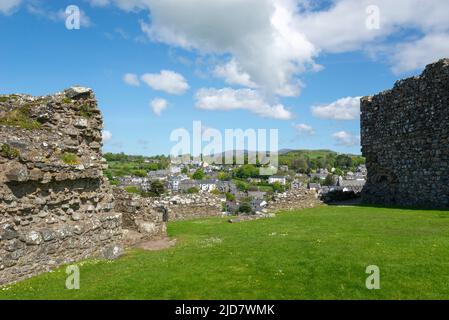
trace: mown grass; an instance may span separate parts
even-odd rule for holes
[[[276,218],[233,224],[221,218],[169,223],[168,230],[170,236],[178,239],[176,247],[158,252],[147,252],[134,249],[115,262],[92,261],[81,266],[81,290],[65,290],[65,268],[54,271],[0,290],[0,299],[449,299],[449,212],[361,207],[322,207],[291,213],[281,213]],[[369,290],[365,288],[366,268],[370,265],[377,265],[380,269],[381,290]]]

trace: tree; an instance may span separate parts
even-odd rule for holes
[[[201,167],[200,169],[197,169],[193,175],[192,178],[196,180],[201,180],[205,179],[206,176],[204,171]]]
[[[187,167],[183,167],[181,170],[182,175],[183,174],[187,174],[188,172],[188,168]]]
[[[276,192],[281,192],[281,193],[285,191],[285,186],[282,185],[278,182],[276,182],[272,184],[273,191]]]
[[[229,201],[235,201],[235,197],[234,195],[230,193],[226,193],[226,200]]]
[[[150,193],[151,192],[154,196],[160,196],[165,192],[165,188],[162,182],[158,180],[156,180],[151,183]]]
[[[337,168],[336,168],[334,172],[335,175],[339,176],[343,176],[344,174],[344,173],[341,169]]]
[[[235,175],[239,178],[244,179],[251,178],[255,178],[259,176],[259,171],[257,167],[251,164],[246,164],[248,165],[243,165],[236,170]]]
[[[328,174],[326,178],[322,184],[322,185],[327,186],[333,186],[335,183],[334,176],[332,174]]]
[[[239,208],[239,212],[242,213],[248,213],[246,214],[252,213],[252,209],[251,205],[247,202],[244,202],[240,204]]]
[[[241,191],[246,192],[248,189],[248,185],[241,181],[236,181],[236,183],[235,183],[238,190]]]
[[[335,166],[339,168],[349,168],[353,166],[353,162],[351,157],[347,155],[343,155],[342,153],[342,155],[338,155],[335,162]]]
[[[231,180],[231,178],[230,174],[229,174],[225,172],[219,172],[218,175],[218,179],[221,181],[227,181]]]

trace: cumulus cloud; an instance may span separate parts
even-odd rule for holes
[[[294,125],[294,129],[295,128],[298,135],[314,135],[315,133],[315,131],[312,126],[302,123],[303,124],[298,124]]]
[[[168,0],[164,1],[146,0],[139,3],[147,5],[151,12],[151,23],[142,23],[142,30],[153,40],[190,50],[194,49],[204,53],[229,54],[233,57],[230,63],[224,67],[217,67],[216,71],[224,76],[228,83],[235,83],[252,87],[256,84],[268,92],[286,96],[298,96],[302,87],[295,77],[313,64],[313,57],[317,55],[318,51],[306,38],[300,31],[294,28],[294,20],[298,18],[295,13],[295,1],[289,0],[236,0],[232,1],[224,0],[207,1],[195,0]],[[193,22],[192,16],[196,17]]]
[[[400,74],[404,72],[412,71],[423,67],[430,62],[438,60],[442,58],[449,57],[449,33],[440,33],[436,34],[431,34],[424,37],[413,42],[406,43],[402,43],[396,46],[391,59],[393,67],[392,71],[396,74]]]
[[[158,116],[160,116],[164,110],[168,107],[168,103],[167,100],[160,98],[154,98],[150,103],[150,105],[154,113]]]
[[[102,130],[102,135],[103,143],[105,143],[109,142],[112,138],[112,133],[110,131],[104,130],[103,132]]]
[[[173,71],[163,70],[158,74],[151,74],[149,73],[142,75],[141,80],[154,90],[163,91],[170,94],[179,95],[183,94],[190,88],[185,78],[180,74]]]
[[[247,110],[262,117],[283,120],[287,120],[292,118],[292,114],[281,104],[269,104],[257,91],[250,89],[240,89],[224,88],[220,89],[210,88],[209,89],[203,88],[196,93],[196,107],[205,110],[221,110],[225,111],[242,109],[243,110]]]
[[[449,20],[447,16],[449,12],[449,1],[443,0],[424,1],[418,0],[397,0],[393,1],[387,0],[341,0],[335,2],[326,10],[318,10],[308,11],[302,14],[300,19],[296,20],[296,25],[315,46],[324,51],[332,53],[366,49],[368,45],[377,45],[382,44],[387,53],[397,56],[392,62],[392,70],[396,72],[409,71],[420,68],[433,61],[437,57],[447,53],[446,47],[428,39],[430,35],[437,33],[448,34],[449,26]],[[431,42],[431,53],[426,54],[408,53],[403,49],[413,48],[416,41],[410,40],[401,46],[397,46],[388,41],[389,37],[407,29],[412,30],[417,34],[422,34],[422,44]],[[379,15],[379,28],[367,28],[367,22],[378,13]],[[409,60],[404,62],[404,58]]]
[[[341,132],[337,132],[332,135],[335,140],[336,140],[337,144],[337,145],[341,146],[352,147],[360,145],[360,136],[351,134],[351,133],[344,131],[339,131]]]
[[[312,114],[316,117],[324,119],[341,120],[354,120],[359,118],[360,114],[360,101],[361,97],[346,97],[326,105],[312,106],[311,108]]]
[[[229,84],[255,88],[266,94],[285,96],[299,96],[303,86],[298,78],[306,71],[317,71],[321,69],[314,60],[322,53],[336,53],[360,50],[368,53],[371,48],[384,48],[379,53],[393,58],[383,60],[390,63],[393,71],[397,73],[419,68],[437,58],[447,54],[446,40],[449,36],[449,1],[445,0],[424,1],[420,0],[335,0],[327,1],[324,7],[321,2],[306,0],[217,0],[212,1],[194,0],[90,0],[92,4],[101,5],[113,3],[125,11],[148,10],[150,18],[146,21],[141,21],[141,29],[152,40],[199,53],[230,57],[227,63],[219,63],[211,70]],[[415,36],[398,45],[397,36],[405,35],[408,30]],[[377,13],[379,18],[379,28],[372,28],[367,23],[376,19]],[[425,50],[427,44],[430,50]]]
[[[140,82],[137,75],[132,73],[128,73],[123,76],[123,81],[127,84],[131,86],[140,86]]]
[[[0,1],[0,13],[8,15],[9,14],[10,14],[21,4],[22,0],[4,0]]]
[[[214,74],[218,77],[220,77],[224,79],[226,83],[230,84],[239,85],[251,88],[255,88],[258,86],[253,82],[251,80],[249,74],[241,70],[241,68],[235,59],[233,59],[225,65],[220,65],[215,67]]]

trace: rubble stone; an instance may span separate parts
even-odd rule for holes
[[[420,76],[398,81],[393,89],[385,91],[377,95],[361,98],[361,132],[362,152],[365,157],[368,173],[367,182],[362,193],[362,198],[365,203],[371,204],[404,206],[449,209],[449,125],[449,59],[444,59],[429,65]]]

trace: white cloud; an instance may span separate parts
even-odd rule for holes
[[[196,93],[196,107],[205,110],[221,110],[225,111],[242,109],[243,110],[247,110],[262,117],[283,120],[287,120],[292,118],[292,114],[281,104],[269,104],[257,91],[250,89],[237,89],[237,90],[229,88],[216,89],[212,88],[209,89],[203,88]]]
[[[434,60],[442,54],[447,54],[446,46],[433,41],[428,37],[432,34],[445,33],[449,32],[449,1],[441,0],[424,1],[420,0],[342,0],[334,2],[326,11],[310,11],[302,14],[300,19],[296,20],[296,27],[303,32],[310,41],[321,50],[333,53],[367,49],[371,45],[378,47],[383,45],[385,54],[396,56],[392,60],[392,70],[396,72],[409,71],[420,68]],[[388,41],[389,37],[408,29],[412,31],[414,35],[423,34],[422,39],[416,43],[412,39],[400,46]],[[380,29],[371,29],[366,27],[368,15],[367,8],[372,5],[376,5],[379,9]],[[431,45],[430,54],[416,53],[415,44],[424,46],[424,42]],[[412,48],[415,52],[408,54],[404,49]]]
[[[338,100],[327,105],[313,106],[311,108],[312,114],[316,117],[325,119],[340,120],[354,120],[359,118],[360,114],[360,101],[361,97],[347,97]]]
[[[21,4],[22,0],[1,0],[0,3],[0,13],[6,14],[6,15],[10,14]]]
[[[150,103],[150,105],[154,113],[158,116],[160,116],[164,110],[168,107],[168,103],[165,99],[159,98],[154,98]]]
[[[159,74],[149,74],[149,73],[142,75],[141,80],[154,90],[162,91],[166,92],[170,94],[181,95],[183,94],[190,88],[185,78],[181,74],[171,71],[166,70],[162,70]]]
[[[102,133],[103,144],[104,143],[105,143],[109,142],[112,138],[112,133],[110,131],[104,130]]]
[[[360,136],[354,135],[348,132],[344,131],[340,131],[340,132],[335,133],[331,136],[336,140],[337,144],[337,145],[341,146],[352,147],[360,145]]]
[[[132,73],[128,73],[123,76],[123,81],[127,84],[131,86],[140,86],[140,82],[137,75]]]
[[[396,46],[391,59],[393,67],[393,73],[397,74],[422,68],[430,62],[436,61],[442,58],[449,57],[449,33],[440,33],[428,35],[416,41],[407,43],[403,43]]]
[[[449,37],[449,1],[445,0],[339,0],[327,1],[323,9],[322,3],[309,0],[218,0],[211,1],[197,0],[89,0],[92,2],[113,3],[125,11],[146,10],[150,12],[148,22],[141,21],[141,28],[151,40],[193,51],[202,55],[207,54],[230,57],[227,64],[217,63],[213,73],[223,78],[227,83],[240,85],[252,88],[256,87],[265,94],[285,96],[298,96],[303,86],[298,78],[306,71],[319,71],[321,67],[316,64],[315,59],[322,53],[334,53],[360,50],[368,52],[374,48],[383,48],[381,53],[391,58],[382,60],[392,64],[392,70],[397,73],[419,68],[437,58],[447,54],[447,41],[439,44],[437,34],[443,41]],[[367,23],[371,13],[366,9],[373,5],[379,7],[380,29],[367,28]],[[399,36],[406,40],[405,35],[415,35],[397,46]],[[430,46],[429,52],[425,50],[426,44]],[[411,53],[406,51],[412,47]]]
[[[253,82],[252,82],[248,73],[242,71],[236,60],[234,58],[226,64],[217,66],[214,70],[214,74],[218,77],[220,77],[224,79],[226,83],[231,84],[239,85],[251,88],[255,88],[258,86]]]
[[[293,27],[294,21],[297,17],[295,13],[295,0],[216,0],[212,1],[190,0],[168,0],[164,1],[150,0],[141,0],[139,4],[144,4],[151,10],[151,23],[142,23],[142,29],[153,40],[190,50],[195,49],[203,53],[230,54],[235,62],[239,67],[237,74],[230,75],[233,65],[227,66],[225,79],[230,83],[234,83],[248,85],[248,80],[253,88],[255,83],[266,92],[289,96],[295,96],[299,95],[301,88],[295,76],[307,69],[309,65],[313,65],[313,57],[317,55],[318,51],[304,36],[301,32]]]
[[[312,126],[305,124],[295,124],[294,127],[299,135],[314,135],[315,133],[315,131]]]

